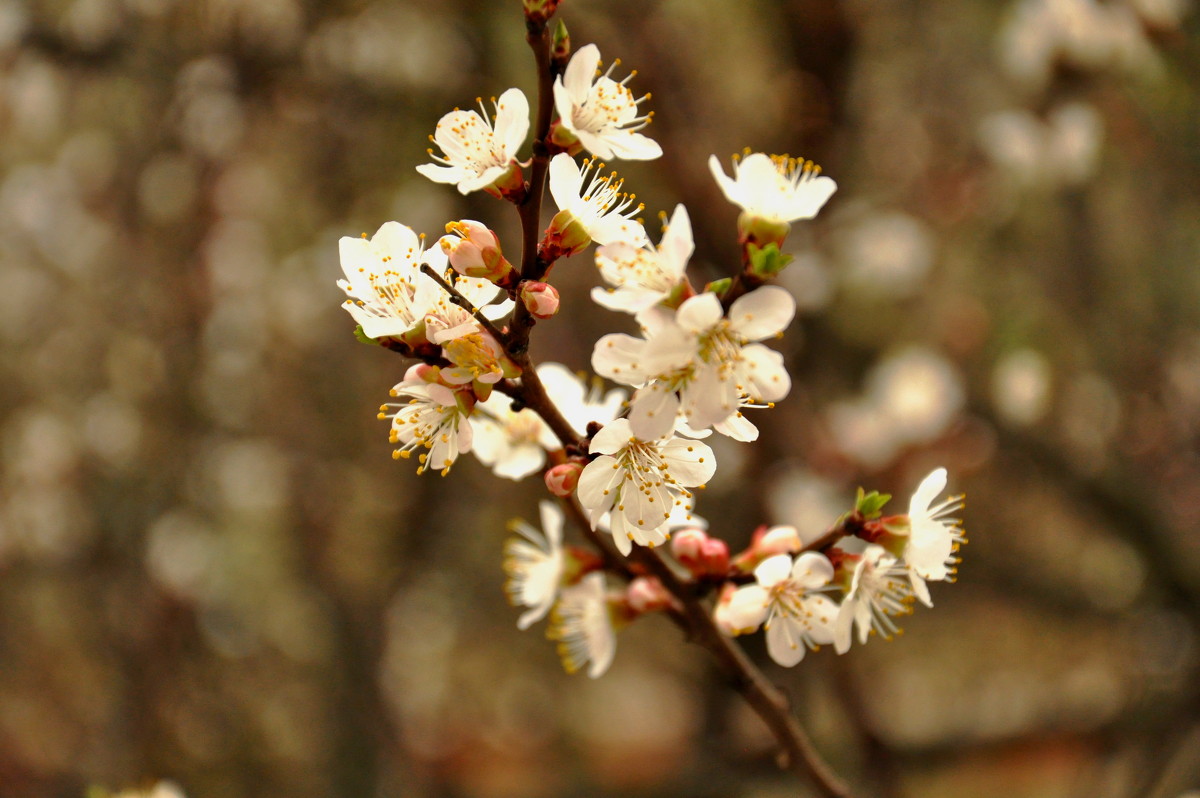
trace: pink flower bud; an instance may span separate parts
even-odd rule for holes
[[[626,593],[626,600],[631,609],[638,614],[665,609],[673,605],[673,598],[656,577],[641,576],[636,578],[628,585]]]
[[[804,547],[796,527],[782,525],[773,527],[767,530],[758,541],[755,549],[757,554],[763,559],[777,554],[786,553],[790,554],[798,552]]]
[[[560,301],[558,292],[554,287],[544,282],[532,281],[526,281],[520,285],[520,297],[525,306],[534,317],[540,319],[548,319],[558,312]]]
[[[439,244],[446,254],[453,269],[464,276],[486,279],[499,285],[505,284],[513,273],[513,266],[503,257],[498,239],[494,232],[481,223],[473,220],[459,220],[446,225],[447,234],[439,240]]]
[[[579,463],[570,462],[553,466],[545,472],[544,480],[548,490],[553,494],[559,497],[569,497],[574,492],[583,469]]]
[[[730,557],[728,546],[723,540],[709,537],[702,545],[701,555],[705,571],[708,575],[719,576],[724,575],[729,571]]]
[[[687,568],[694,575],[700,575],[705,570],[704,563],[704,547],[709,538],[703,530],[696,528],[690,528],[677,531],[673,533],[670,542],[672,554],[680,564]]]

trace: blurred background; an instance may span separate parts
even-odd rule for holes
[[[357,343],[340,302],[337,240],[397,219],[436,238],[451,218],[484,219],[517,251],[516,216],[501,203],[417,176],[435,121],[452,107],[535,83],[517,0],[0,0],[0,797],[81,796],[90,784],[118,790],[170,777],[192,797],[564,798],[571,796],[771,798],[809,794],[777,771],[766,731],[667,620],[647,618],[622,633],[614,667],[599,681],[564,674],[541,626],[520,634],[502,593],[501,550],[508,518],[535,518],[541,482],[505,483],[465,456],[445,480],[394,462],[376,409],[408,364],[389,352]],[[796,225],[787,247],[797,260],[783,277],[803,310],[783,341],[796,386],[777,410],[754,417],[765,433],[755,446],[717,440],[720,468],[697,509],[736,548],[765,520],[819,532],[847,507],[858,484],[905,497],[936,464],[967,497],[968,545],[958,584],[934,584],[935,609],[916,612],[901,639],[811,656],[792,671],[770,665],[757,638],[746,646],[793,699],[823,753],[867,796],[1175,797],[1200,786],[1200,191],[1200,37],[1186,0],[881,1],[564,0],[560,10],[577,45],[593,41],[650,93],[663,160],[616,165],[653,215],[685,201],[697,232],[694,281],[727,275],[736,259],[735,210],[721,198],[704,162],[748,147],[814,158],[841,186],[816,222]],[[597,270],[580,256],[554,270],[568,308],[534,336],[534,357],[586,369],[594,339],[630,323],[586,300]]]

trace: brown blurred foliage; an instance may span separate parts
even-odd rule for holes
[[[537,479],[515,490],[466,457],[445,480],[393,462],[375,409],[407,364],[357,341],[339,304],[337,240],[396,219],[435,237],[450,218],[482,218],[516,248],[516,215],[493,199],[431,184],[414,173],[439,115],[514,86],[535,90],[518,3],[477,0],[0,0],[0,796],[79,796],[93,783],[116,788],[169,776],[194,796],[551,798],[578,795],[768,798],[799,793],[774,767],[764,730],[668,623],[648,618],[623,633],[613,671],[596,682],[564,675],[539,632],[520,634],[501,591],[500,552],[507,518],[536,518]],[[918,612],[900,640],[811,656],[794,671],[772,669],[832,762],[867,794],[882,796],[1174,796],[1200,781],[1197,675],[1200,574],[1200,126],[1197,17],[1169,0],[824,3],[813,0],[564,0],[571,37],[640,70],[634,88],[651,92],[661,161],[616,165],[650,210],[687,203],[697,232],[697,279],[724,276],[736,257],[734,219],[704,163],[747,146],[817,159],[841,187],[817,221],[796,226],[788,247],[798,260],[784,278],[805,310],[783,342],[796,383],[752,447],[719,442],[720,471],[697,508],[735,546],[764,520],[819,530],[846,506],[858,484],[904,496],[932,466],[943,463],[967,498],[968,547],[959,585],[935,585],[936,610]],[[568,309],[534,336],[534,355],[585,369],[594,339],[629,322],[588,303],[596,271],[582,256],[554,271]]]

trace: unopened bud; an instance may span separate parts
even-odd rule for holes
[[[543,23],[551,17],[555,12],[560,0],[523,0],[525,16],[531,22]]]
[[[803,543],[797,530],[790,526],[781,525],[773,527],[760,526],[752,536],[751,544],[733,560],[734,567],[745,573],[751,573],[764,559],[779,554],[792,554],[802,550]]]
[[[908,515],[895,515],[864,522],[856,535],[869,543],[873,543],[882,547],[890,554],[898,558],[902,556],[910,540],[912,529],[911,520]]]
[[[555,121],[551,127],[547,140],[552,152],[565,152],[571,155],[578,155],[583,149],[583,145],[578,136],[559,121]]]
[[[570,497],[575,490],[581,473],[583,469],[579,463],[569,462],[553,466],[545,472],[544,479],[548,490],[557,497]]]
[[[564,70],[569,58],[571,47],[570,37],[566,26],[562,19],[558,19],[553,35],[551,54],[551,61],[558,67],[560,72]]]
[[[679,530],[672,534],[670,542],[672,554],[679,563],[695,574],[701,566],[704,542],[709,539],[705,531],[697,528]]]
[[[535,318],[542,319],[547,319],[553,316],[558,312],[560,303],[559,295],[556,289],[547,283],[536,281],[526,281],[521,283],[519,294],[524,305]]]
[[[585,226],[568,210],[560,210],[552,219],[539,248],[539,255],[546,263],[552,263],[559,258],[568,257],[581,251],[591,244],[592,240]]]
[[[690,571],[695,577],[716,576],[724,576],[728,572],[730,557],[727,544],[722,540],[708,536],[703,530],[696,528],[678,530],[671,537],[672,553],[678,562]]]
[[[496,234],[482,223],[472,220],[459,220],[446,225],[447,235],[440,239],[439,244],[447,256],[452,267],[457,272],[465,276],[485,279],[502,286],[512,281],[514,269],[504,257]]]
[[[709,537],[702,547],[702,560],[706,574],[714,576],[723,576],[729,571],[730,555],[728,546],[722,539]]]
[[[758,540],[755,547],[759,555],[763,558],[784,553],[793,554],[800,551],[804,546],[797,529],[791,526],[779,525],[768,529]]]
[[[657,577],[647,576],[640,576],[631,581],[626,590],[626,600],[629,606],[634,612],[639,614],[667,609],[673,605],[673,597],[663,586]]]
[[[748,212],[743,212],[738,218],[739,241],[744,245],[753,243],[761,248],[773,243],[778,247],[782,246],[790,230],[790,224],[753,215]]]

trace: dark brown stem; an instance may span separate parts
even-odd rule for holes
[[[533,52],[538,78],[538,97],[532,149],[532,162],[527,192],[518,207],[522,233],[521,278],[527,280],[539,280],[544,277],[546,267],[538,257],[538,246],[541,236],[540,221],[549,157],[547,144],[553,109],[553,84],[554,76],[551,60],[552,39],[546,23],[529,22],[526,39]],[[537,321],[522,303],[518,303],[512,322],[507,343],[511,352],[521,353],[526,350],[530,331]]]
[[[681,579],[656,550],[638,547],[635,551],[636,559],[645,565],[681,603],[691,641],[705,648],[715,657],[736,690],[768,726],[786,754],[788,769],[811,780],[827,798],[853,798],[848,787],[823,760],[805,731],[791,711],[786,697],[773,686],[739,646],[717,628],[708,608]]]
[[[421,271],[440,285],[447,293],[453,303],[468,311],[497,342],[504,342],[504,334],[488,319],[465,297],[452,285],[442,277],[428,264],[423,263],[420,267]]]
[[[517,354],[509,352],[510,356],[522,371],[519,384],[507,381],[496,384],[497,389],[519,401],[522,405],[538,413],[559,439],[565,448],[573,448],[586,450],[585,441],[578,435],[554,402],[549,398],[533,364],[526,353]]]

